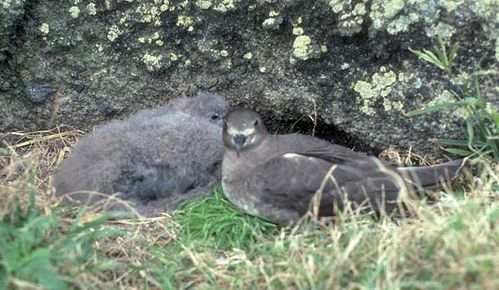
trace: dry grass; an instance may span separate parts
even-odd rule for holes
[[[385,218],[375,222],[370,217],[355,215],[338,221],[335,226],[316,229],[303,227],[292,230],[266,228],[256,220],[244,220],[226,225],[233,233],[252,232],[251,240],[237,248],[229,246],[216,247],[216,238],[224,238],[214,212],[226,216],[234,213],[228,204],[221,205],[219,200],[204,201],[207,207],[216,206],[216,210],[191,213],[199,216],[178,215],[144,219],[117,219],[88,210],[60,206],[50,186],[50,175],[83,132],[69,128],[31,133],[11,133],[0,136],[5,152],[0,152],[0,248],[10,248],[10,252],[0,251],[0,288],[37,289],[51,288],[114,289],[245,288],[298,289],[499,289],[499,232],[496,227],[499,216],[499,203],[497,187],[499,183],[499,165],[481,161],[479,175],[464,182],[453,189],[438,192],[439,202],[433,204],[419,203],[415,206],[415,217],[394,221]],[[429,161],[412,153],[403,155],[391,152],[389,160],[425,164]],[[186,237],[182,230],[190,227],[205,231],[210,236]],[[26,264],[18,265],[8,257],[16,250]],[[29,272],[33,269],[49,269],[36,275]],[[189,209],[200,209],[199,203],[193,203]],[[46,259],[41,261],[40,252],[46,253]],[[203,214],[210,215],[203,223]],[[28,244],[28,248],[14,246]]]

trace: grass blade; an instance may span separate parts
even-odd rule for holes
[[[467,120],[467,132],[468,144],[471,145],[473,143],[474,139],[474,132],[472,120],[473,119],[469,118]]]
[[[441,103],[434,105],[426,107],[422,109],[411,111],[406,114],[410,117],[422,115],[439,111],[455,107],[460,105],[460,102],[444,102],[446,103]]]
[[[457,56],[457,51],[459,47],[459,42],[455,42],[457,43],[454,43],[451,49],[449,56],[449,61],[451,65],[452,65],[452,64],[454,60]]]
[[[486,144],[484,142],[480,142],[475,140],[474,141],[470,143],[470,142],[466,140],[462,140],[442,139],[437,139],[436,142],[441,145],[445,146],[449,146],[468,147],[471,145],[471,146],[480,147],[484,146]]]
[[[445,148],[444,150],[448,152],[449,153],[462,156],[468,156],[472,154],[472,152],[467,150],[452,148]]]

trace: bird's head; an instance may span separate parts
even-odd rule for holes
[[[261,117],[258,113],[247,109],[239,109],[231,112],[225,116],[224,120],[223,137],[224,143],[226,147],[236,151],[238,157],[240,152],[258,145],[263,139],[263,137],[268,133]]]
[[[226,100],[221,96],[205,92],[200,92],[196,97],[192,98],[188,98],[182,110],[186,113],[192,116],[196,116],[206,120],[218,126],[222,127],[223,118],[230,110],[230,106]]]

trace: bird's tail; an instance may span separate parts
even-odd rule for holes
[[[458,176],[466,167],[466,163],[467,159],[458,159],[447,162],[441,164],[429,166],[413,167],[401,167],[396,169],[404,178],[412,183],[417,187],[426,187],[424,188],[440,185]]]

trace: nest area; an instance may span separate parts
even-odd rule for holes
[[[407,261],[396,270],[416,276],[425,265],[434,270],[440,262],[432,265],[426,257],[419,258],[419,254],[430,248],[438,251],[435,255],[454,268],[445,267],[442,271],[432,271],[433,279],[443,279],[448,275],[454,282],[468,256],[474,258],[472,250],[487,248],[485,255],[482,250],[477,257],[494,257],[495,225],[485,218],[489,209],[498,203],[490,198],[496,196],[484,181],[497,182],[497,166],[488,171],[490,176],[474,186],[463,200],[445,194],[443,202],[433,205],[420,205],[417,218],[395,224],[387,222],[374,223],[354,217],[332,228],[310,233],[275,231],[269,239],[257,235],[245,251],[238,247],[222,251],[215,248],[212,242],[202,241],[215,236],[225,240],[229,237],[241,236],[242,228],[251,233],[263,226],[258,223],[248,226],[247,219],[234,226],[234,212],[223,212],[224,218],[211,225],[208,217],[220,211],[221,204],[199,203],[187,209],[198,213],[195,220],[192,215],[186,215],[183,220],[165,213],[155,218],[111,219],[97,225],[92,225],[101,215],[96,208],[83,212],[78,208],[59,207],[59,200],[54,196],[51,181],[52,174],[85,132],[69,127],[58,127],[47,131],[1,133],[0,141],[0,219],[15,224],[15,205],[26,209],[35,192],[35,207],[42,217],[57,216],[55,228],[41,234],[48,237],[42,247],[51,248],[74,240],[78,243],[75,251],[65,249],[63,256],[69,263],[62,262],[54,266],[55,272],[66,279],[76,272],[80,273],[71,282],[78,289],[144,289],[167,289],[182,285],[186,288],[209,288],[210,283],[217,283],[223,288],[241,288],[231,282],[237,276],[245,286],[255,282],[258,288],[272,288],[258,271],[269,267],[277,273],[283,273],[282,282],[289,287],[308,280],[301,276],[302,268],[292,268],[305,261],[303,270],[310,267],[310,258],[319,269],[309,273],[331,271],[331,265],[336,265],[335,269],[360,269],[355,279],[363,273],[373,273],[382,266],[374,264],[373,268],[365,267],[378,260],[385,265],[385,258],[390,256],[390,266],[401,262],[401,257]],[[377,155],[392,162],[426,164],[432,161],[409,151],[386,150]],[[87,260],[80,261],[80,245],[85,245],[86,238],[78,241],[72,231],[79,226],[84,227],[88,224],[93,227],[85,231],[85,236],[100,235],[91,241],[92,252]],[[482,289],[498,275],[495,268],[483,268],[487,271],[473,276]],[[331,288],[341,288],[352,281],[352,271],[344,274],[334,272],[335,282]],[[23,289],[43,289],[32,283],[17,278],[10,281],[12,287]],[[311,123],[303,121],[303,129],[298,123],[289,131],[309,133]],[[449,245],[440,242],[442,234],[444,239],[458,242],[459,261],[454,261],[455,243]],[[200,236],[190,241],[182,231],[196,230]],[[456,224],[463,228],[459,231],[449,231],[449,227]],[[224,228],[232,232],[220,234],[224,223],[232,223]],[[339,259],[347,251],[352,251],[352,257]],[[479,201],[484,200],[482,208],[475,205],[475,198]],[[199,210],[212,206],[212,211]],[[329,263],[319,264],[326,259],[331,259]],[[110,235],[105,232],[117,232],[121,234]],[[351,248],[351,242],[360,244]],[[322,125],[315,126],[316,133]],[[385,250],[377,256],[380,248]],[[473,242],[476,236],[481,241]]]
[[[32,132],[9,132],[0,134],[0,188],[5,192],[15,193],[23,184],[30,184],[37,192],[36,196],[37,206],[43,214],[49,212],[61,202],[54,195],[52,184],[52,175],[57,168],[70,153],[72,146],[86,134],[84,131],[67,126],[59,126],[52,129]],[[274,134],[280,133],[297,132],[321,137],[329,136],[328,140],[338,144],[357,149],[358,140],[349,139],[345,134],[336,130],[333,126],[324,124],[311,116],[305,116],[292,123],[286,123],[272,124],[269,129]],[[386,150],[374,152],[370,150],[367,154],[374,155],[397,164],[426,165],[434,163],[427,158],[410,151],[402,152],[390,148]],[[0,198],[0,204],[9,204],[4,200],[13,197],[8,194],[3,194]],[[1,216],[10,210],[6,208],[0,210],[0,218]],[[19,197],[27,202],[29,196],[25,194]],[[99,207],[90,211],[95,214],[100,211]]]
[[[51,175],[55,170],[69,154],[73,145],[87,133],[83,131],[67,126],[58,126],[52,129],[30,132],[16,132],[0,133],[0,182],[15,180],[26,168],[21,164],[31,161],[36,161],[38,169],[36,186],[48,187],[51,183]],[[369,147],[359,140],[339,130],[333,125],[329,125],[311,116],[304,116],[293,122],[283,122],[272,124],[269,129],[274,134],[293,132],[312,135],[355,150],[384,159],[397,164],[420,165],[428,165],[434,163],[430,159],[411,150],[401,151],[391,148],[382,150]]]
[[[84,131],[67,126],[58,126],[52,129],[30,132],[16,132],[0,133],[0,179],[2,183],[16,179],[25,169],[26,164],[36,160],[38,170],[36,186],[50,187],[51,181],[51,175],[54,171],[69,154],[73,145],[86,134]],[[428,165],[434,163],[424,155],[417,154],[411,150],[402,151],[391,148],[382,150],[370,147],[361,141],[339,130],[333,125],[329,125],[312,116],[304,116],[293,122],[286,122],[274,123],[269,126],[269,130],[274,134],[293,133],[301,133],[315,136],[369,155],[373,155],[397,164],[416,165]]]

